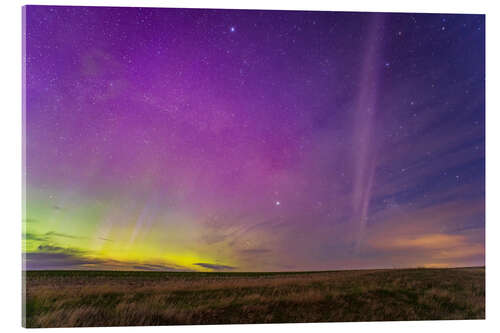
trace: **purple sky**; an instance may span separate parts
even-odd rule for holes
[[[484,187],[485,94],[484,15],[390,14],[322,12],[30,6],[25,7],[26,118],[25,129],[27,186],[24,231],[27,269],[154,269],[270,271],[383,267],[484,265]]]

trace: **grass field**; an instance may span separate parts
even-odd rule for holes
[[[485,319],[485,268],[456,268],[452,269],[409,269],[284,273],[187,273],[153,272],[65,271],[26,271],[26,327],[115,326],[203,324],[320,322],[408,320],[471,319]]]

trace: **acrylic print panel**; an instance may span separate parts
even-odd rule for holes
[[[24,317],[26,327],[153,325],[398,320],[473,319],[485,318],[484,260],[485,172],[485,36],[483,15],[142,8],[28,6],[24,8],[25,124],[25,210],[23,218],[23,248],[25,288]]]

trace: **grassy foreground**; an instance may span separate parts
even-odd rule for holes
[[[485,272],[484,268],[369,270],[321,272],[281,273],[181,273],[159,272],[26,271],[25,327],[117,326],[201,324],[260,323],[408,320],[473,319],[485,319]]]

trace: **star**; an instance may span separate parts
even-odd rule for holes
[[[231,31],[229,32],[235,32],[236,30],[234,26],[231,26],[229,30]]]
[[[275,204],[277,206],[279,206],[281,204],[280,201],[276,201]]]

